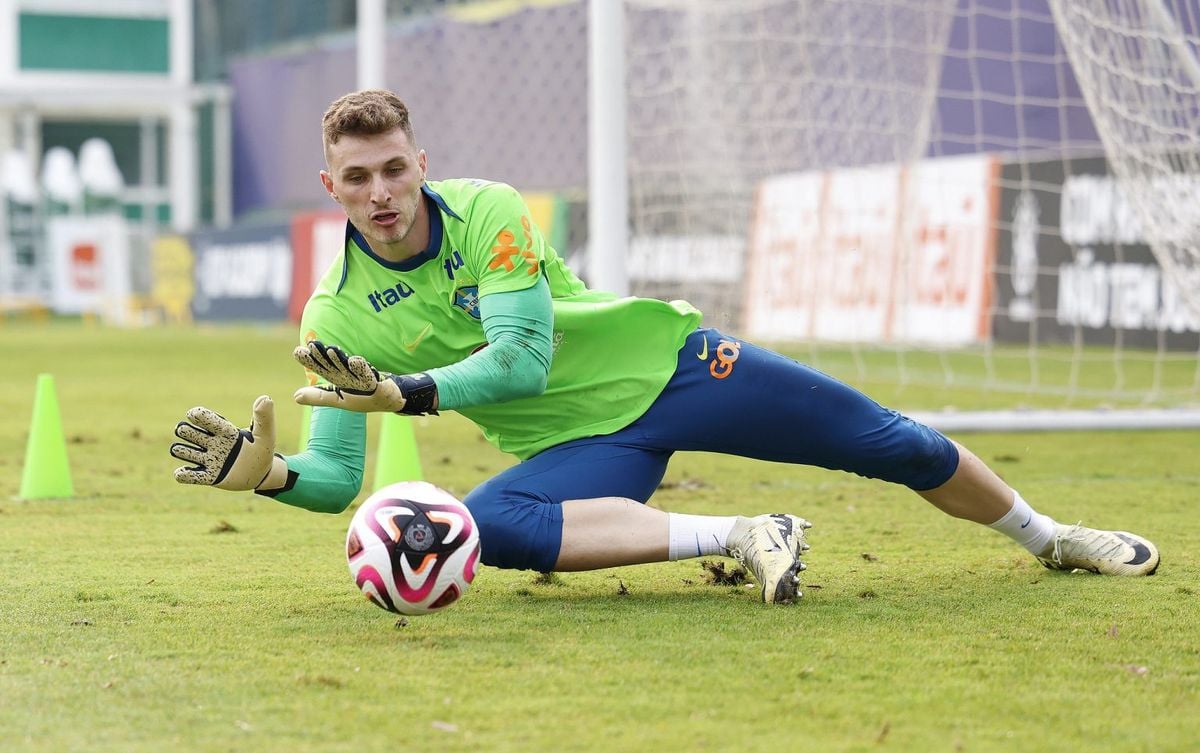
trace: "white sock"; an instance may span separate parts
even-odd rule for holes
[[[1014,501],[1012,509],[996,522],[987,526],[1008,536],[1036,556],[1044,556],[1054,539],[1056,528],[1056,522],[1048,516],[1034,511],[1018,492],[1013,490]]]
[[[673,561],[683,559],[709,555],[725,555],[728,536],[736,521],[738,516],[716,516],[669,513],[669,560]]]

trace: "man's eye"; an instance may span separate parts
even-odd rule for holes
[[[361,175],[354,175],[347,178],[347,182],[353,184],[359,184],[364,183],[365,177]]]

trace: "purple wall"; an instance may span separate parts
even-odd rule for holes
[[[585,188],[587,177],[587,3],[579,2],[525,10],[490,20],[463,20],[446,14],[427,17],[390,29],[387,84],[411,105],[419,144],[428,151],[430,177],[475,176],[500,179],[527,190]],[[933,155],[1026,149],[1097,151],[1098,140],[1057,35],[1045,0],[960,0],[941,70],[941,82],[928,152]],[[355,50],[352,36],[329,39],[318,50],[244,58],[230,66],[234,99],[234,212],[239,216],[252,211],[305,209],[330,206],[316,174],[322,167],[319,119],[329,102],[355,86]],[[967,57],[965,51],[982,49],[996,55]],[[1007,61],[1015,49],[1020,63]]]
[[[388,40],[386,85],[399,94],[411,108],[418,144],[428,152],[430,178],[477,176],[503,180],[526,189],[549,189],[586,184],[587,83],[586,6],[575,4],[519,12],[488,21],[463,21],[440,15],[391,29]],[[241,59],[230,67],[234,99],[234,214],[256,210],[324,207],[329,203],[317,175],[323,167],[319,122],[328,103],[355,87],[355,50],[352,38],[341,38],[316,51]]]

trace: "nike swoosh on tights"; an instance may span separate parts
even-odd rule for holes
[[[1151,556],[1150,549],[1143,544],[1127,536],[1117,533],[1116,535],[1123,541],[1134,549],[1134,557],[1125,563],[1131,565],[1141,564],[1149,560]]]
[[[1029,525],[1031,521],[1032,517],[1032,513],[1030,513],[1028,519],[1019,527],[1023,529]]]
[[[702,351],[696,356],[700,360],[706,360],[708,353],[708,345],[707,338],[705,335],[703,338],[704,345]]]

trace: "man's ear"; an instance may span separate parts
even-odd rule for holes
[[[336,201],[340,204],[340,201],[335,193],[331,176],[327,171],[323,170],[320,173],[320,177],[323,185],[328,194]]]

